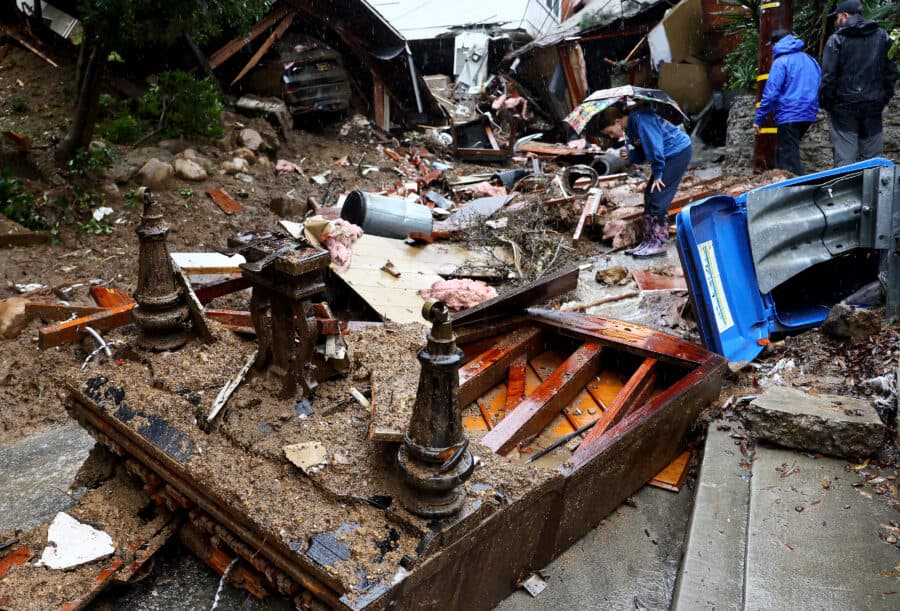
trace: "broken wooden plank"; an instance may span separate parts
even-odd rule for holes
[[[572,237],[573,244],[574,243],[579,241],[587,218],[595,214],[598,208],[602,194],[602,192],[598,190],[591,199],[587,202],[585,204],[575,230]]]
[[[192,288],[190,281],[186,275],[177,264],[173,263],[172,265],[177,283],[184,292],[191,316],[193,329],[201,340],[206,343],[212,343],[215,339],[209,328],[204,312],[204,308]]]
[[[40,329],[39,334],[39,348],[43,350],[53,346],[78,341],[88,332],[84,328],[89,326],[97,330],[109,330],[122,326],[131,322],[131,311],[137,304],[129,304],[105,309],[98,313],[68,321],[63,322]]]
[[[26,316],[29,320],[35,318],[46,321],[60,321],[69,319],[74,315],[77,317],[83,317],[98,313],[107,311],[107,308],[99,306],[90,306],[70,305],[55,303],[48,303],[32,301],[26,302]]]
[[[673,492],[679,492],[685,481],[687,476],[688,468],[692,453],[690,450],[686,450],[647,483],[652,486]]]
[[[584,440],[583,444],[589,444],[600,437],[620,420],[647,399],[656,382],[656,360],[652,358],[646,358],[638,368],[608,408],[599,418],[597,423]]]
[[[275,42],[281,38],[290,25],[298,11],[294,10],[287,13],[278,25],[255,53],[230,84],[232,87],[248,73],[252,69]]]
[[[601,346],[593,342],[586,342],[573,354],[510,414],[491,431],[482,438],[481,443],[496,453],[505,455],[520,442],[541,432],[555,417],[582,389],[589,379],[595,375],[599,369]]]
[[[217,321],[227,328],[238,333],[251,334],[255,334],[255,330],[250,312],[246,311],[241,311],[218,309],[206,309],[205,314],[207,318]]]
[[[13,221],[0,214],[0,248],[21,247],[25,247],[48,243],[50,240],[50,235],[46,232],[36,232],[28,229],[20,224]]]
[[[30,140],[27,135],[9,130],[4,130],[0,133],[19,148],[26,151],[31,148]]]
[[[471,360],[459,370],[459,401],[462,406],[468,405],[491,388],[506,378],[510,364],[518,357],[524,355],[529,358],[541,349],[541,337],[540,330],[535,327],[526,327],[500,339],[493,347]]]
[[[11,37],[28,50],[35,54],[44,61],[55,68],[59,67],[57,63],[33,46],[17,34],[9,29],[5,29],[5,34]]]
[[[275,9],[254,26],[246,36],[240,36],[233,39],[224,45],[210,56],[208,60],[210,67],[214,69],[218,67],[276,23],[287,14],[289,9],[285,5]]]
[[[579,268],[574,266],[504,294],[473,307],[455,314],[452,319],[454,326],[465,325],[497,315],[508,315],[518,310],[541,303],[575,289],[578,282]]]
[[[112,308],[135,303],[135,300],[127,292],[122,289],[99,286],[92,286],[90,289],[91,294],[96,303],[103,308]]]
[[[213,282],[196,288],[194,291],[199,301],[205,305],[217,298],[243,290],[251,287],[251,282],[243,276],[234,276],[220,281]]]
[[[188,277],[201,276],[199,277],[227,275],[234,277],[243,274],[239,264],[246,263],[246,258],[238,254],[229,256],[218,252],[176,252],[170,254],[171,260],[181,268]],[[210,279],[212,284],[226,280]]]
[[[220,209],[227,214],[230,215],[244,210],[243,206],[222,189],[218,188],[213,188],[206,191],[207,194]]]

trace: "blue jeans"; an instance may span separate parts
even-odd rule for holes
[[[655,215],[667,215],[671,203],[692,158],[692,146],[689,146],[682,151],[666,159],[662,179],[665,186],[662,190],[651,193],[650,189],[653,182],[653,177],[648,182],[644,194],[644,213]]]

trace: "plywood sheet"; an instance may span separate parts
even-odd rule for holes
[[[335,272],[376,311],[384,318],[401,324],[415,322],[424,324],[421,314],[421,308],[424,301],[418,292],[431,287],[445,275],[450,275],[463,266],[497,266],[497,260],[491,254],[474,251],[453,243],[435,243],[422,246],[408,244],[401,240],[368,235],[363,235],[353,246],[353,256],[348,270]],[[381,270],[387,261],[392,262],[401,277],[395,277]],[[498,250],[493,253],[503,261],[507,258],[505,251]]]

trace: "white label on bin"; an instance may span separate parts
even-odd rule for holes
[[[720,333],[734,326],[733,320],[721,280],[714,248],[711,240],[698,244],[698,248],[713,311],[715,316],[718,329]]]

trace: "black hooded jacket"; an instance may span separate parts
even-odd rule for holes
[[[823,56],[820,95],[821,106],[831,112],[839,112],[862,116],[881,112],[893,95],[895,84],[898,78],[898,68],[896,62],[887,57],[891,42],[887,33],[872,21],[863,19],[860,15],[853,15],[844,26],[833,33],[828,40]]]

